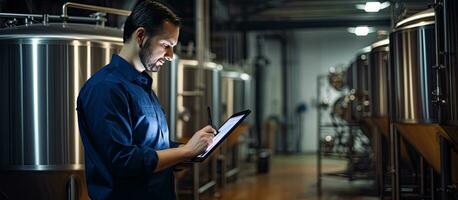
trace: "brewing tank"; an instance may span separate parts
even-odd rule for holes
[[[220,121],[224,121],[233,114],[239,112],[248,108],[248,104],[246,95],[250,95],[246,91],[249,83],[250,77],[249,75],[240,70],[234,69],[224,68],[221,74],[221,117]]]
[[[112,53],[119,51],[122,43],[121,31],[117,29],[78,24],[54,24],[44,25],[38,24],[0,30],[0,54],[2,62],[0,79],[1,83],[0,90],[5,97],[0,99],[2,110],[0,123],[3,130],[0,141],[3,148],[0,163],[2,167],[17,167],[37,170],[57,166],[75,168],[82,168],[83,160],[77,122],[75,103],[80,87],[95,72],[109,62]]]
[[[446,13],[447,17],[447,24],[448,48],[446,51],[450,52],[450,53],[446,62],[446,67],[444,71],[446,72],[446,102],[443,106],[447,109],[441,114],[445,114],[440,118],[448,125],[458,126],[458,62],[458,18],[457,14],[458,10],[458,1],[447,1],[448,5],[445,9],[447,9]]]
[[[191,138],[194,133],[208,124],[207,106],[211,108],[213,116],[219,116],[220,110],[220,73],[222,69],[221,65],[211,62],[206,62],[200,66],[197,60],[185,59],[179,59],[177,62],[177,74],[176,113],[176,125],[174,138],[179,141],[184,142]],[[196,85],[199,70],[202,70],[203,78],[203,85]],[[218,125],[218,117],[213,117],[213,123]]]
[[[389,62],[388,58],[389,54],[389,40],[385,39],[377,42],[371,45],[371,51],[368,56],[369,70],[369,76],[370,86],[369,93],[370,103],[371,117],[387,117],[388,109],[388,104],[387,77]]]
[[[390,59],[389,82],[391,89],[389,93],[391,106],[390,107],[390,118],[396,123],[433,123],[437,122],[437,109],[433,109],[432,94],[436,80],[433,68],[435,64],[435,44],[434,21],[434,10],[429,9],[404,20],[398,23],[395,30],[390,35]]]
[[[78,186],[79,195],[84,196],[84,157],[82,145],[79,136],[76,109],[76,99],[80,88],[87,79],[100,68],[110,61],[111,55],[120,50],[122,43],[122,33],[119,29],[83,24],[57,23],[55,24],[39,24],[14,27],[0,30],[0,58],[1,62],[0,89],[3,98],[0,99],[0,126],[2,130],[0,134],[0,166],[2,177],[2,183],[9,183],[0,187],[7,196],[12,199],[64,199],[66,195],[64,188],[70,183]],[[13,191],[19,188],[25,192]]]
[[[357,55],[355,60],[357,75],[356,80],[357,78],[356,85],[356,98],[358,103],[356,104],[357,106],[356,110],[359,114],[358,113],[358,118],[366,117],[369,116],[370,112],[369,101],[369,90],[370,88],[369,83],[370,85],[369,78],[369,70],[368,57],[370,49],[366,47]]]
[[[158,98],[162,108],[165,114],[167,122],[169,129],[169,137],[172,141],[176,141],[176,113],[177,83],[177,75],[178,63],[180,59],[178,55],[174,54],[173,58],[170,62],[166,62],[163,66],[159,72],[151,72],[147,73],[153,78],[152,89],[156,94]]]

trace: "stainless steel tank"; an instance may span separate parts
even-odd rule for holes
[[[387,88],[388,84],[387,80],[389,63],[389,40],[385,39],[377,42],[371,45],[371,51],[368,56],[369,68],[370,90],[369,88],[370,108],[372,117],[387,117],[388,111],[388,93]]]
[[[433,87],[435,87],[435,74],[433,70],[435,63],[435,44],[434,21],[434,10],[431,9],[424,12],[417,14],[398,23],[395,30],[390,34],[390,54],[391,64],[389,74],[389,82],[391,89],[389,93],[391,106],[390,107],[390,117],[393,122],[406,123],[432,123],[437,122],[437,110],[433,108],[432,95]]]
[[[365,47],[367,48],[362,49],[356,57],[355,61],[356,67],[356,92],[357,106],[356,110],[359,114],[358,113],[358,118],[369,116],[370,112],[369,101],[369,91],[370,89],[368,56],[370,51],[370,47]]]
[[[221,117],[220,121],[226,120],[230,116],[235,113],[247,109],[249,105],[248,104],[246,94],[247,84],[249,84],[250,76],[242,71],[241,70],[224,68],[221,74]]]
[[[0,134],[0,162],[2,191],[11,199],[64,199],[66,195],[64,189],[69,181],[77,184],[81,190],[77,194],[83,196],[85,188],[80,186],[84,180],[83,174],[84,166],[83,160],[84,154],[79,136],[76,109],[76,99],[80,88],[87,79],[100,68],[109,62],[112,54],[120,50],[122,43],[122,32],[118,29],[90,25],[63,23],[57,24],[41,24],[22,26],[0,30],[0,58],[1,56],[0,91],[4,96],[0,99],[0,126],[2,130]],[[24,192],[13,191],[19,189]]]
[[[446,98],[446,102],[444,105],[446,109],[442,118],[447,125],[458,126],[458,18],[457,14],[458,10],[458,1],[447,1],[448,4],[446,8],[447,9],[446,13],[448,19],[447,20],[448,47],[447,51],[451,53],[448,56],[447,65],[445,70],[447,75],[446,84],[447,82],[446,91],[447,96]],[[458,145],[458,138],[457,140],[456,140]]]
[[[171,62],[166,62],[159,72],[152,72],[148,74],[153,78],[152,88],[157,95],[161,105],[165,113],[169,129],[170,139],[174,141],[176,140],[176,109],[177,87],[177,75],[178,63],[180,59],[178,55],[174,54],[174,56]]]
[[[350,92],[347,97],[351,110],[352,121],[360,121],[363,117],[368,116],[369,112],[369,97],[368,93],[369,87],[369,73],[367,57],[369,52],[368,48],[364,48],[358,53],[354,61],[350,65],[347,70],[346,76]]]
[[[194,133],[205,125],[208,125],[207,106],[210,106],[213,116],[219,116],[220,111],[219,107],[220,103],[220,71],[223,69],[221,65],[211,62],[206,62],[203,66],[199,66],[197,60],[179,59],[177,63],[177,84],[176,113],[176,140],[184,142],[191,138]],[[197,79],[197,74],[199,70],[203,70],[203,81],[204,85],[196,86]],[[217,117],[214,117],[213,123],[217,124],[219,120]]]
[[[337,115],[342,117],[341,118],[348,122],[357,122],[359,119],[359,113],[357,110],[358,105],[356,93],[357,89],[357,83],[358,79],[357,74],[357,66],[355,61],[351,62],[353,63],[350,63],[345,72],[346,84],[350,92],[343,97],[342,97],[334,103],[333,108],[333,110],[337,113],[341,113]]]
[[[346,70],[345,77],[346,75],[346,85],[348,86],[349,90],[355,89],[357,84],[356,83],[356,67],[355,62],[351,62],[353,63],[350,63]]]

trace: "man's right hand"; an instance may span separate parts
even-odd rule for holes
[[[192,137],[186,144],[183,148],[187,149],[189,159],[193,158],[198,155],[205,151],[205,150],[212,142],[213,141],[214,133],[216,133],[216,130],[211,127],[212,126],[208,125],[203,128],[195,133]]]

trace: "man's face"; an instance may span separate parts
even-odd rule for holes
[[[177,43],[179,35],[179,28],[173,24],[167,21],[163,23],[162,31],[156,35],[152,37],[148,37],[142,46],[139,53],[140,60],[144,66],[147,72],[158,72],[166,60],[171,61],[173,57],[173,48]]]

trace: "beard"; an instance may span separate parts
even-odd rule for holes
[[[149,41],[150,39],[149,38],[146,42],[146,44],[140,49],[139,56],[140,60],[144,67],[146,72],[158,72],[160,69],[162,67],[156,64],[158,62],[153,63],[149,63],[151,56],[150,41]]]

